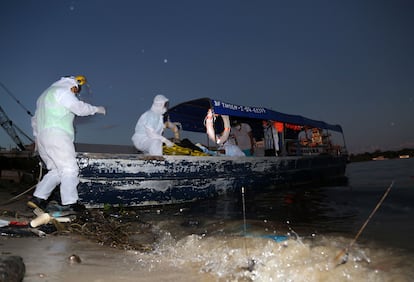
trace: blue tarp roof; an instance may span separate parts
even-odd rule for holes
[[[215,99],[205,98],[202,98],[181,103],[171,108],[166,114],[172,122],[180,122],[183,130],[198,132],[205,132],[204,119],[209,108],[213,109],[215,114],[228,115],[231,120],[241,120],[246,121],[250,120],[254,121],[271,120],[295,125],[315,127],[339,132],[343,132],[340,125],[334,125],[319,121],[303,117],[299,115],[294,115],[286,114],[261,107],[245,106],[229,103]]]

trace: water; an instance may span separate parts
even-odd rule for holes
[[[414,279],[411,262],[414,257],[414,245],[412,241],[414,212],[412,203],[414,199],[414,159],[391,160],[351,163],[347,168],[348,184],[340,186],[316,187],[304,187],[278,190],[256,187],[233,195],[186,206],[166,208],[148,212],[144,217],[151,221],[162,230],[168,230],[168,242],[160,245],[158,250],[162,256],[170,257],[174,261],[197,264],[201,271],[225,280],[292,281],[348,280],[365,281],[409,281]],[[367,220],[367,225],[349,250],[347,262],[337,267],[333,266],[341,262],[343,250],[348,247]],[[373,216],[368,219],[390,184],[391,189],[385,200]],[[275,239],[283,240],[288,235],[289,240],[277,243]]]
[[[316,187],[305,187],[279,190],[257,187],[225,197],[186,205],[139,210],[140,219],[151,222],[158,235],[157,245],[153,251],[145,253],[113,249],[80,239],[59,236],[35,241],[29,238],[9,239],[0,243],[3,254],[9,252],[24,257],[27,273],[24,281],[414,281],[412,262],[414,258],[414,245],[412,241],[414,212],[412,203],[414,199],[414,158],[408,159],[376,161],[349,164],[347,168],[348,184],[340,186]],[[345,252],[392,182],[394,182],[389,194],[353,245]],[[80,265],[69,265],[66,258],[74,252],[83,259]]]

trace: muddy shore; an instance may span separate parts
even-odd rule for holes
[[[199,273],[195,270],[175,268],[169,263],[164,263],[154,260],[148,253],[156,242],[156,235],[151,230],[151,225],[140,221],[135,214],[123,214],[124,221],[114,218],[104,216],[102,211],[93,211],[93,215],[88,212],[90,222],[84,222],[88,219],[76,219],[69,223],[63,223],[64,230],[58,231],[52,223],[39,227],[38,230],[45,231],[44,235],[40,236],[30,232],[27,227],[3,227],[0,238],[0,256],[4,258],[12,256],[21,256],[25,267],[24,281],[170,281],[179,280],[186,276],[186,281],[209,281],[209,275]],[[23,222],[30,222],[35,216],[32,210],[25,205],[33,192],[29,192],[12,201],[8,201],[28,189],[30,184],[17,184],[10,182],[1,182],[0,187],[0,219],[5,220]],[[126,218],[136,218],[125,223]],[[94,236],[100,232],[100,236]]]

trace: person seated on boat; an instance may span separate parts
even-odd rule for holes
[[[272,121],[263,120],[262,124],[264,132],[264,142],[265,148],[264,155],[267,156],[276,156],[278,155],[279,147],[279,139],[278,135],[277,130],[273,125]]]
[[[244,152],[246,156],[252,156],[254,152],[254,141],[252,133],[252,130],[249,124],[245,123],[242,123],[234,119],[233,124],[233,125],[231,129],[231,133],[235,137],[236,143],[240,149]]]
[[[304,126],[302,132],[301,130],[298,134],[298,138],[299,142],[302,146],[308,146],[311,140],[310,135],[311,137],[311,132],[309,128],[306,126]]]
[[[223,146],[225,153],[226,156],[246,156],[244,152],[236,145],[236,142],[234,136],[230,135],[228,139],[224,142]]]
[[[312,135],[311,139],[312,141],[311,146],[317,146],[322,145],[322,137],[319,129],[317,128],[312,128]]]
[[[171,147],[175,144],[169,140],[162,135],[164,128],[163,114],[167,111],[168,107],[168,100],[165,96],[161,95],[155,95],[151,108],[141,115],[136,124],[135,128],[135,132],[131,139],[132,139],[134,146],[139,150],[146,154],[157,156],[162,156],[162,146],[163,142],[167,147]]]

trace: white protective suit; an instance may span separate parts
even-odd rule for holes
[[[169,147],[173,145],[173,143],[162,135],[164,127],[163,116],[167,109],[165,105],[169,101],[166,97],[162,95],[157,95],[154,99],[151,109],[142,114],[138,120],[135,128],[135,132],[131,139],[132,139],[134,146],[139,150],[150,155],[161,156],[162,154],[162,143],[164,143]]]
[[[78,195],[77,186],[79,182],[78,177],[79,170],[76,159],[76,155],[74,145],[74,129],[73,122],[75,115],[82,116],[93,115],[97,113],[105,114],[105,108],[93,106],[79,100],[71,90],[72,87],[77,86],[75,79],[71,77],[63,77],[46,89],[38,99],[36,111],[32,121],[33,134],[35,138],[38,151],[40,156],[47,166],[48,172],[39,183],[34,193],[34,196],[41,199],[47,200],[56,186],[60,184],[61,201],[63,205],[67,205],[76,203],[78,199]]]

